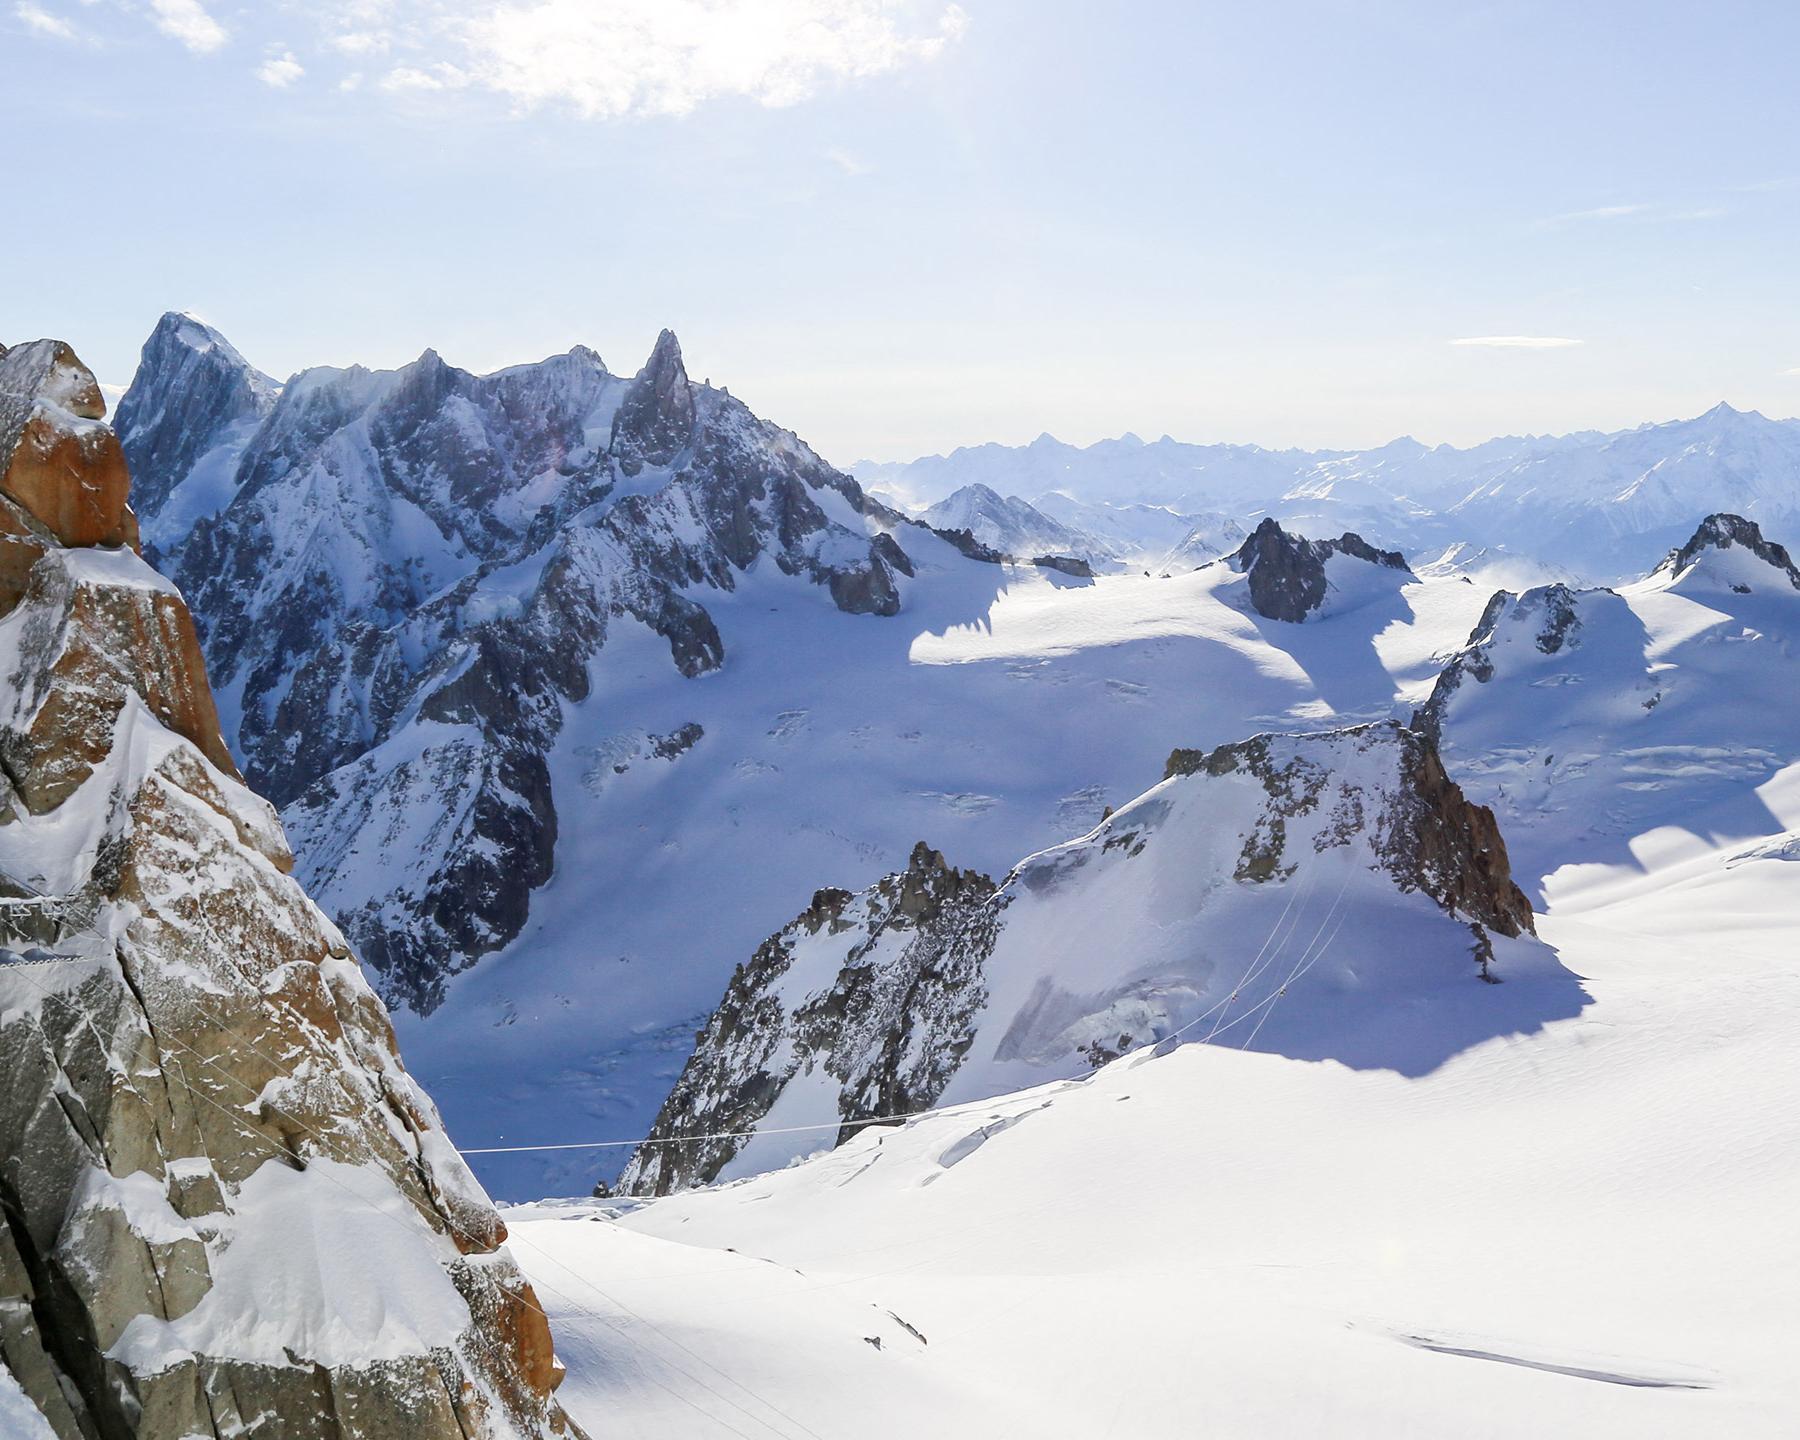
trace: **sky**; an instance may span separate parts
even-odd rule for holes
[[[1360,448],[1398,436],[1466,445],[1499,433],[1608,429],[1699,413],[1720,400],[1780,417],[1800,413],[1800,8],[1787,0],[1467,3],[1401,0],[958,0],[0,0],[0,134],[8,138],[7,204],[0,211],[0,341],[60,335],[110,384],[128,381],[144,338],[165,309],[199,314],[278,379],[313,364],[400,365],[428,347],[477,372],[590,343],[617,373],[635,372],[663,325],[678,332],[694,378],[712,378],[843,465],[1052,433],[1077,444],[1116,434]]]

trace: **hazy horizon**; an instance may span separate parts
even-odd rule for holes
[[[191,308],[276,376],[318,363],[398,366],[429,346],[477,373],[587,344],[629,373],[665,324],[682,334],[692,365],[842,463],[897,460],[1052,432],[1080,444],[1129,431],[1309,448],[1370,448],[1403,434],[1465,446],[1498,434],[1614,430],[1729,403],[1779,416],[1800,410],[1800,282],[1791,265],[1800,180],[1789,142],[1800,113],[1784,60],[1800,41],[1800,11],[1752,0],[1695,10],[1623,4],[1444,7],[1413,0],[1299,0],[1282,8],[1148,3],[1105,14],[1069,0],[679,0],[336,0],[305,8],[200,0],[20,0],[0,7],[0,114],[20,134],[54,114],[57,147],[28,171],[34,212],[58,222],[6,227],[0,261],[15,278],[0,336],[64,335],[109,383],[124,384],[159,313]]]

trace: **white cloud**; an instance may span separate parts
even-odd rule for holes
[[[65,20],[26,0],[15,6],[14,14],[30,31],[42,36],[64,40],[73,40],[77,38],[75,29]]]
[[[391,38],[384,31],[353,29],[333,35],[329,41],[330,45],[341,53],[353,56],[361,56],[385,52],[391,44]]]
[[[523,110],[556,105],[593,119],[686,114],[707,101],[734,96],[772,107],[799,103],[831,83],[870,77],[935,59],[967,29],[963,8],[935,0],[580,0],[504,0],[453,14],[434,29],[457,50],[450,65],[471,81],[507,97]],[[390,76],[390,88],[418,88],[415,75],[436,73],[440,66],[402,66]]]
[[[871,167],[854,154],[840,147],[832,146],[824,152],[825,158],[847,176],[856,177],[871,174]]]
[[[198,0],[148,0],[157,27],[195,53],[210,53],[222,47],[228,38],[226,31],[207,11]]]
[[[1448,343],[1453,346],[1513,349],[1553,349],[1574,347],[1585,343],[1578,339],[1550,336],[1496,335],[1450,339]]]
[[[1800,366],[1785,369],[1779,373],[1785,377],[1800,378]]]
[[[1642,223],[1697,221],[1720,218],[1729,213],[1723,207],[1709,206],[1684,208],[1664,203],[1630,203],[1608,205],[1557,215],[1538,222],[1542,227],[1553,227],[1590,222],[1627,221]]]
[[[448,63],[440,63],[427,69],[414,66],[400,66],[388,72],[379,82],[382,89],[393,92],[427,92],[451,90],[465,87],[471,82],[467,73]]]
[[[305,74],[305,69],[290,51],[268,60],[255,71],[257,78],[273,88],[288,88]]]
[[[1654,207],[1644,204],[1617,204],[1587,209],[1552,217],[1548,223],[1559,223],[1626,218],[1646,214]]]

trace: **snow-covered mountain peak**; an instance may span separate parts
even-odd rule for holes
[[[1018,496],[1005,496],[977,480],[919,513],[917,519],[941,531],[964,531],[996,554],[1026,558],[1061,555],[1076,557],[1092,563],[1112,561],[1113,551],[1103,538],[1087,534],[1050,516]]]
[[[1728,589],[1741,594],[1768,587],[1800,590],[1800,571],[1784,546],[1766,539],[1757,523],[1730,513],[1716,513],[1707,517],[1685,544],[1670,552],[1652,574],[1652,580],[1661,580],[1670,589],[1680,591]]]
[[[236,456],[251,432],[273,408],[282,386],[247,362],[219,331],[189,315],[171,311],[163,316],[144,344],[137,373],[118,407],[117,430],[132,472],[134,501],[151,520],[144,534],[153,554],[163,551],[202,515],[216,510],[228,499]]]

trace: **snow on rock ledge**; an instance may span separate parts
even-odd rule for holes
[[[0,966],[0,1418],[23,1392],[58,1440],[186,1440],[256,1433],[277,1415],[282,1437],[486,1440],[577,1434],[551,1396],[559,1375],[542,1309],[501,1245],[505,1228],[447,1140],[432,1104],[400,1065],[388,1019],[337,931],[288,874],[290,855],[272,809],[240,784],[219,739],[191,622],[178,594],[128,550],[70,549],[46,528],[32,533],[43,550],[0,634],[0,873],[64,900],[73,919],[50,964]],[[105,458],[112,446],[93,435],[87,453]]]

